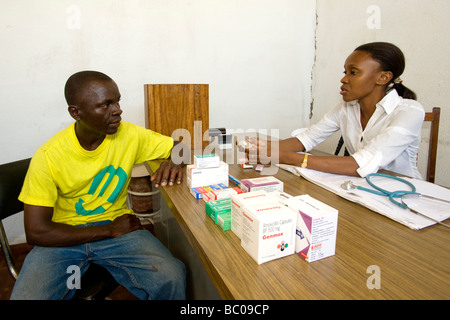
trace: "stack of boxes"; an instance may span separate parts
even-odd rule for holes
[[[220,160],[218,156],[212,155],[194,156],[194,165],[187,165],[187,182],[195,199],[204,199],[206,214],[219,226],[225,231],[231,230],[241,241],[241,245],[248,254],[259,264],[297,253],[307,261],[311,262],[334,255],[335,253],[338,214],[337,210],[307,195],[293,197],[283,192],[283,182],[272,176],[242,180],[238,188],[228,188],[228,165]]]
[[[195,155],[194,158],[194,165],[187,165],[186,170],[187,182],[190,188],[194,188],[207,186],[212,185],[222,184],[228,187],[228,164],[220,160],[218,155]]]
[[[228,164],[220,160],[218,155],[211,155],[194,155],[194,165],[187,165],[187,181],[191,194],[197,199],[203,199],[205,202],[205,211],[210,218],[225,231],[231,230],[231,196],[244,192],[238,187],[228,188]]]
[[[297,253],[309,263],[335,254],[338,214],[337,210],[307,195],[293,197],[278,190],[270,192],[259,190],[232,196],[231,201],[231,229],[241,240],[241,245],[258,264]]]

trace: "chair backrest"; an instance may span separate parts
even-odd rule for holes
[[[342,147],[344,144],[343,136],[341,136],[336,149],[334,155],[338,156]],[[346,147],[344,149],[344,156],[349,156],[349,153]]]
[[[0,165],[0,219],[3,219],[19,212],[23,211],[23,203],[17,199],[21,190],[29,165],[31,158],[27,159],[21,160]]]
[[[436,162],[437,158],[438,137],[439,129],[440,111],[440,107],[434,107],[431,112],[426,112],[425,115],[424,121],[431,121],[430,133],[429,146],[427,167],[426,178],[427,181],[434,183],[435,181]]]
[[[16,279],[18,275],[18,270],[16,267],[4,228],[1,220],[19,212],[23,211],[24,206],[22,202],[18,200],[18,199],[31,159],[25,159],[1,165],[0,166],[0,242],[1,248],[5,257],[6,263],[8,270],[13,278]]]

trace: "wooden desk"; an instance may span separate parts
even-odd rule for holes
[[[176,186],[160,188],[161,193],[223,299],[286,299],[450,299],[450,231],[443,226],[435,225],[419,231],[412,230],[370,210],[346,200],[299,177],[280,169],[275,176],[284,182],[284,191],[292,195],[307,194],[337,209],[339,213],[336,252],[335,256],[309,263],[296,254],[259,265],[241,247],[239,238],[231,231],[225,232],[206,215],[204,201],[194,199],[190,194],[186,181]],[[367,269],[374,265],[380,267],[381,289],[368,289],[367,282],[372,273],[367,273]],[[244,170],[237,165],[230,165],[230,174],[240,179],[257,177],[261,175],[253,170]],[[159,162],[153,161],[146,164],[151,169],[157,169]]]

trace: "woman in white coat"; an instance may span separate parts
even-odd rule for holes
[[[280,141],[278,148],[272,148],[267,140],[250,139],[252,144],[246,151],[250,157],[260,154],[259,149],[264,148],[263,154],[272,159],[277,158],[270,154],[270,150],[278,150],[278,162],[326,172],[364,177],[379,170],[384,169],[414,177],[421,178],[416,166],[418,149],[420,141],[420,133],[424,117],[424,109],[416,100],[416,94],[402,84],[400,77],[405,67],[405,59],[401,50],[393,44],[382,42],[364,44],[354,50],[345,61],[341,90],[343,100],[326,114],[319,122],[302,131],[294,137]],[[350,156],[316,156],[303,153],[311,150],[339,129],[341,131],[344,143]],[[258,158],[264,164],[268,159]]]

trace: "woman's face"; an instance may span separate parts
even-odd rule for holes
[[[347,102],[355,100],[362,100],[374,94],[379,94],[380,91],[374,89],[382,87],[387,84],[386,72],[380,69],[380,64],[367,53],[363,51],[354,51],[347,59],[344,66],[345,71],[344,72],[345,76],[341,80],[342,85],[340,93],[345,101]]]

